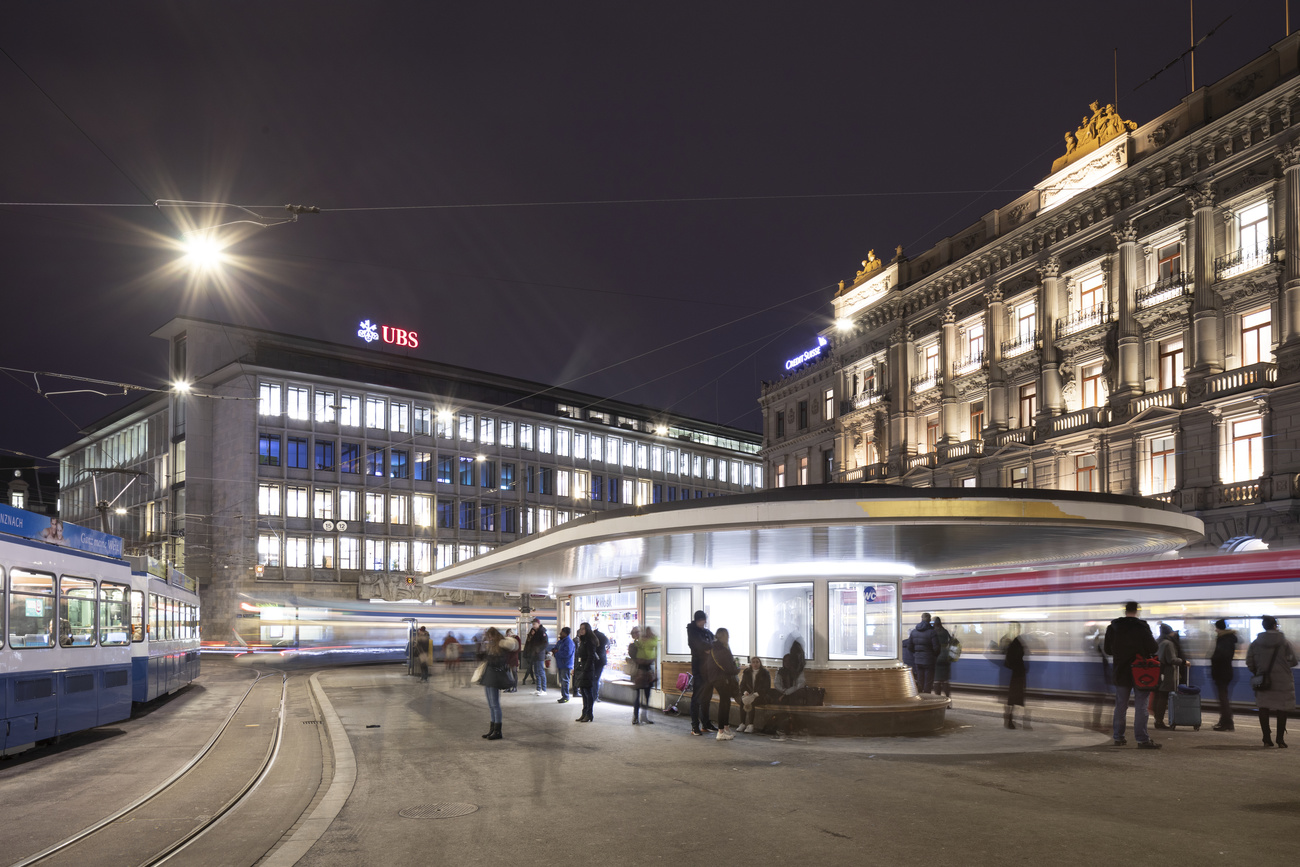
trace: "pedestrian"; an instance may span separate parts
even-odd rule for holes
[[[919,692],[919,685],[917,685],[915,666],[915,658],[912,650],[910,636],[901,642],[901,656],[902,662],[908,671],[914,684]]]
[[[1176,690],[1179,682],[1181,669],[1186,663],[1180,656],[1180,643],[1175,640],[1176,633],[1169,624],[1162,623],[1158,626],[1161,634],[1157,644],[1157,658],[1160,663],[1160,677],[1154,696],[1153,714],[1155,719],[1155,729],[1168,729],[1165,719],[1168,707],[1170,693]]]
[[[757,656],[752,656],[741,677],[740,686],[741,725],[735,730],[753,734],[757,707],[765,703],[772,690],[772,681],[770,672],[763,666],[761,658]]]
[[[1274,746],[1270,728],[1270,711],[1276,715],[1277,747],[1286,748],[1285,738],[1287,713],[1296,709],[1294,678],[1291,671],[1297,664],[1296,652],[1283,633],[1279,631],[1277,621],[1273,616],[1266,615],[1261,618],[1263,630],[1249,646],[1246,656],[1246,665],[1253,675],[1252,686],[1255,692],[1264,746]]]
[[[693,621],[687,625],[688,645],[691,653],[693,684],[691,706],[692,735],[700,736],[709,731],[718,731],[710,723],[709,715],[712,698],[712,692],[705,676],[705,662],[714,641],[714,635],[707,627],[707,614],[702,610],[697,610],[694,614]]]
[[[484,634],[484,668],[480,683],[484,688],[490,713],[490,731],[481,737],[490,740],[502,739],[502,716],[500,700],[500,690],[511,688],[515,682],[515,677],[509,663],[509,652],[518,650],[519,644],[518,639],[510,635],[504,636],[494,627],[489,627]]]
[[[1125,736],[1128,701],[1132,693],[1134,700],[1134,730],[1139,748],[1158,749],[1162,746],[1148,737],[1148,706],[1150,691],[1135,687],[1131,665],[1139,655],[1150,657],[1156,653],[1157,645],[1147,622],[1138,617],[1139,607],[1136,601],[1127,601],[1124,616],[1111,621],[1106,630],[1103,647],[1105,653],[1111,657],[1116,698],[1112,729],[1113,742],[1116,747],[1128,744]]]
[[[731,701],[737,697],[738,688],[736,677],[740,670],[729,647],[729,631],[720,627],[715,634],[714,642],[706,659],[705,674],[718,697],[719,707],[717,740],[721,741],[733,739],[734,735],[729,726]]]
[[[1022,727],[1027,730],[1031,728],[1026,702],[1027,677],[1026,646],[1020,634],[1020,624],[1012,622],[1005,640],[1005,653],[1004,664],[1010,673],[1004,719],[1005,728],[1015,729],[1014,714],[1014,706],[1021,706]]]
[[[608,653],[610,642],[607,636],[598,628],[592,628],[592,634],[594,639],[596,651],[596,665],[592,690],[594,702],[602,701],[600,694],[603,681],[603,674],[608,662]]]
[[[414,644],[415,659],[420,673],[420,682],[429,682],[430,668],[432,661],[432,644],[431,637],[426,627],[420,626],[416,632]]]
[[[591,722],[594,718],[593,714],[595,697],[594,685],[597,674],[597,659],[598,655],[597,640],[589,623],[584,621],[578,627],[573,675],[573,686],[582,698],[582,712],[575,722]]]
[[[923,694],[931,692],[933,685],[935,669],[934,631],[930,613],[922,613],[919,624],[910,631],[908,640],[913,658],[913,669],[918,691]]]
[[[506,637],[514,640],[515,650],[508,652],[508,663],[512,673],[512,679],[516,685],[518,681],[518,671],[520,667],[520,654],[521,644],[513,629],[507,629]],[[513,685],[506,691],[513,693],[517,691],[517,686]]]
[[[461,648],[456,635],[449,630],[442,644],[445,670],[449,676],[452,686],[456,685],[459,666]]]
[[[545,668],[545,659],[549,641],[549,636],[539,617],[534,617],[528,638],[525,643],[525,653],[530,662],[537,696],[545,696],[547,692],[547,678]]]
[[[1213,728],[1217,731],[1231,731],[1235,730],[1231,697],[1231,688],[1235,673],[1233,662],[1240,639],[1234,630],[1229,629],[1225,619],[1215,620],[1216,638],[1215,646],[1211,656],[1211,677],[1215,684],[1219,708],[1219,721]]]
[[[806,689],[806,679],[802,662],[792,653],[786,653],[773,679],[774,683],[772,696],[779,705],[794,706],[802,689]],[[774,722],[773,740],[785,740],[795,737],[794,716],[792,712],[782,711],[777,713]]]
[[[643,632],[635,627],[631,630],[632,642],[629,655],[635,666],[635,670],[631,677],[634,689],[633,724],[654,724],[648,715],[649,708],[650,692],[656,681],[654,667],[657,660],[658,641],[652,628],[647,626]]]
[[[942,695],[951,696],[950,684],[952,659],[950,652],[952,648],[953,636],[944,626],[940,617],[934,617],[932,622],[934,629],[932,644],[935,656],[934,682],[932,691],[936,695]]]
[[[570,677],[575,655],[575,646],[570,634],[570,627],[565,626],[561,629],[557,643],[551,648],[557,671],[557,683],[559,687],[561,696],[557,703],[568,703],[569,696]]]

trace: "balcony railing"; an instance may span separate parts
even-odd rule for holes
[[[1103,302],[1085,310],[1076,311],[1066,318],[1057,322],[1056,326],[1057,336],[1062,337],[1074,334],[1110,323],[1115,320],[1116,306],[1113,302]]]
[[[1173,493],[1157,493],[1155,494],[1150,494],[1146,495],[1148,499],[1156,500],[1168,504],[1172,504],[1174,499]]]
[[[1227,484],[1218,487],[1215,498],[1220,505],[1226,506],[1252,504],[1260,501],[1260,484],[1258,480]]]
[[[869,407],[884,400],[883,392],[873,391],[864,391],[855,396],[851,400],[851,405],[853,409],[861,409]]]
[[[913,393],[920,393],[937,387],[940,383],[940,378],[937,371],[931,371],[911,377],[910,383]]]
[[[979,371],[983,368],[985,359],[985,353],[981,351],[977,353],[973,353],[966,358],[956,362],[953,365],[953,373],[954,377],[962,376]]]
[[[888,476],[888,464],[882,463],[875,463],[857,467],[844,471],[839,475],[840,481],[847,483],[858,482],[869,482],[883,480]]]
[[[1262,362],[1213,375],[1206,379],[1207,395],[1220,396],[1239,391],[1270,386],[1277,381],[1277,365],[1270,362]]]
[[[994,438],[995,442],[997,446],[1004,446],[1008,444],[1015,443],[1028,445],[1033,443],[1033,438],[1034,428],[1030,427],[1022,427],[1000,432]]]
[[[1192,275],[1186,272],[1181,272],[1169,276],[1138,290],[1136,298],[1138,308],[1143,309],[1157,306],[1178,297],[1189,296],[1193,293],[1194,285]]]
[[[1181,385],[1170,389],[1150,394],[1146,394],[1133,398],[1130,402],[1130,411],[1133,416],[1153,407],[1164,407],[1171,408],[1182,407],[1186,400],[1186,388]]]
[[[984,445],[982,440],[973,440],[939,447],[940,454],[945,461],[965,459],[982,455]]]
[[[1230,278],[1265,265],[1279,261],[1281,252],[1284,248],[1283,236],[1278,235],[1248,247],[1243,247],[1233,253],[1218,257],[1214,262],[1214,273],[1216,282]]]
[[[905,458],[905,466],[907,470],[922,468],[934,468],[937,464],[937,455],[934,451],[912,456]]]
[[[1037,330],[1023,332],[1001,343],[1002,357],[1006,359],[1013,358],[1027,353],[1035,349],[1039,342],[1042,333]]]
[[[1110,418],[1110,411],[1108,407],[1090,407],[1056,417],[1051,420],[1053,434],[1057,434],[1109,424]]]

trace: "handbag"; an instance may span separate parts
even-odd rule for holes
[[[1160,664],[1155,657],[1146,657],[1137,655],[1130,665],[1134,687],[1140,690],[1149,691],[1156,689],[1160,679]]]
[[[1271,671],[1277,655],[1278,647],[1276,645],[1270,659],[1269,665],[1258,673],[1254,674],[1251,679],[1251,687],[1254,692],[1268,691],[1271,687]]]
[[[486,661],[479,663],[469,681],[474,684],[481,684],[483,678],[486,670]]]

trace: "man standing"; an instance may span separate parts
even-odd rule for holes
[[[534,616],[531,624],[531,628],[525,644],[524,653],[525,658],[529,660],[532,667],[536,690],[535,695],[540,696],[545,696],[547,691],[547,679],[545,667],[545,659],[548,646],[548,635],[539,618]]]
[[[709,722],[709,717],[712,691],[706,681],[705,662],[711,651],[714,639],[713,633],[706,627],[707,615],[703,610],[697,610],[691,623],[687,625],[688,643],[692,658],[692,676],[693,682],[691,706],[692,735],[700,736],[706,731],[717,731]]]
[[[1237,633],[1227,627],[1226,620],[1220,619],[1215,622],[1216,634],[1216,642],[1211,658],[1211,677],[1215,684],[1220,710],[1219,722],[1212,728],[1217,731],[1233,731],[1235,726],[1230,698],[1231,686],[1235,671],[1233,666],[1236,650],[1239,640]]]
[[[936,656],[934,645],[935,634],[929,613],[923,613],[919,623],[911,631],[907,640],[914,660],[913,671],[918,691],[922,694],[931,693],[933,686]]]
[[[560,689],[561,697],[557,703],[565,703],[569,701],[569,681],[575,653],[574,642],[570,636],[571,630],[566,626],[561,629],[557,643],[552,650],[557,670],[557,683]]]
[[[1127,745],[1125,735],[1128,702],[1132,693],[1135,707],[1134,729],[1139,748],[1158,749],[1161,745],[1148,738],[1148,708],[1151,691],[1135,688],[1131,666],[1137,656],[1153,656],[1158,648],[1147,622],[1138,618],[1139,603],[1130,600],[1125,606],[1125,616],[1113,620],[1107,628],[1104,641],[1104,652],[1112,658],[1116,698],[1113,722],[1113,739],[1116,746]]]
[[[609,638],[598,629],[593,629],[596,651],[593,689],[594,701],[601,701],[600,692],[602,681],[603,671],[607,664],[608,660]]]

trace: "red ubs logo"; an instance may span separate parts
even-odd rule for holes
[[[368,343],[380,340],[391,345],[413,348],[417,348],[419,344],[417,332],[386,325],[377,325],[368,320],[363,320],[360,325],[357,335]]]

